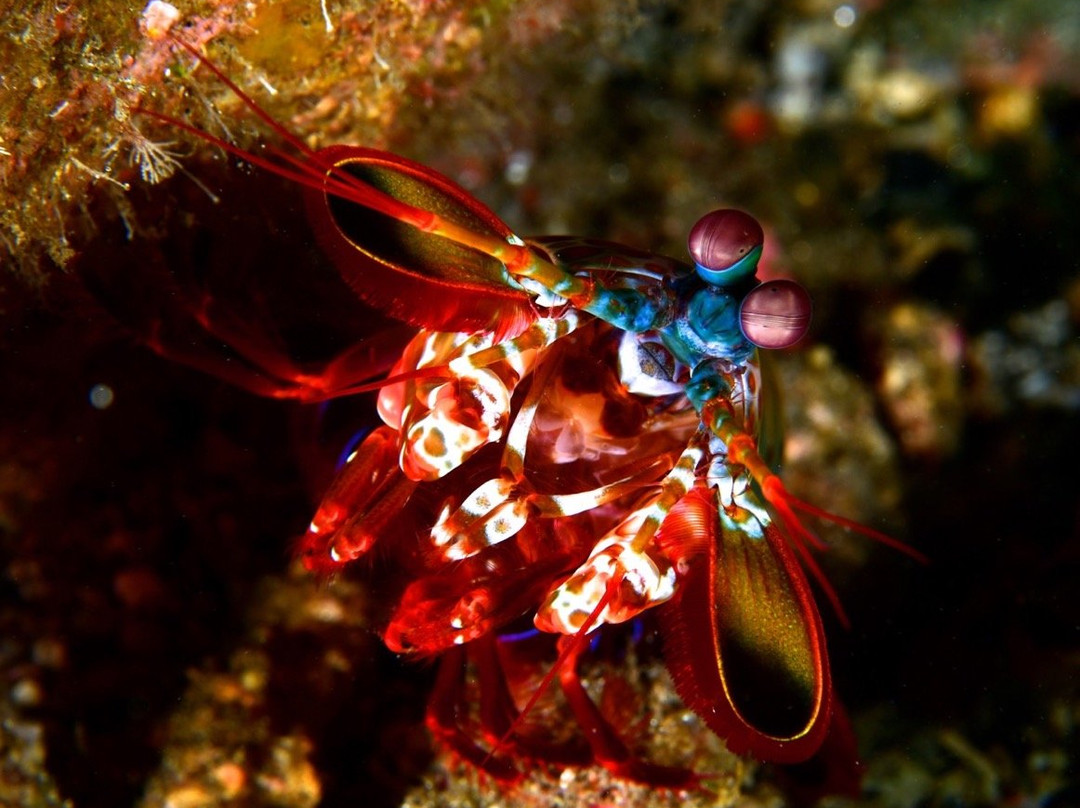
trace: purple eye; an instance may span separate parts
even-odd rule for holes
[[[781,279],[762,283],[747,294],[740,307],[740,322],[743,333],[748,340],[759,347],[769,349],[787,348],[797,342],[809,331],[812,309],[812,303],[808,292],[799,284],[790,280]]]
[[[688,250],[696,266],[699,276],[707,282],[716,285],[728,285],[753,275],[762,249],[764,237],[761,226],[755,218],[744,212],[733,209],[722,209],[711,212],[700,219],[691,230],[688,241]]]

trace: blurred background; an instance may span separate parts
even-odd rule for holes
[[[238,389],[236,341],[313,366],[386,324],[358,303],[314,245],[297,189],[137,111],[155,109],[252,150],[283,144],[207,71],[152,33],[166,26],[198,45],[283,125],[313,147],[345,142],[391,149],[447,173],[522,234],[588,234],[684,259],[686,232],[705,211],[731,205],[753,212],[767,229],[763,274],[798,278],[816,301],[812,335],[777,360],[787,420],[785,478],[802,497],[903,539],[932,559],[926,567],[825,526],[827,567],[854,625],[847,632],[826,614],[836,683],[856,726],[865,770],[863,797],[833,804],[877,806],[1080,806],[1075,775],[1080,715],[1080,514],[1075,457],[1080,444],[1080,226],[1080,3],[1048,0],[791,0],[362,2],[346,0],[138,5],[117,0],[61,6],[13,0],[0,21],[0,742],[0,803],[95,806],[495,804],[499,793],[433,756],[422,722],[431,668],[398,662],[364,628],[368,608],[361,578],[316,584],[291,567],[291,551],[350,431],[370,420],[370,396],[324,408],[270,400]],[[717,804],[790,804],[796,799],[780,773],[749,766]],[[538,804],[600,802],[569,791]]]

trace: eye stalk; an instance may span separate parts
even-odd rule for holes
[[[753,276],[762,251],[764,237],[762,228],[755,218],[744,212],[733,209],[720,209],[707,214],[698,221],[691,230],[688,241],[688,250],[695,264],[698,275],[709,284],[720,286],[728,286]]]
[[[746,339],[761,348],[772,349],[786,348],[796,343],[808,332],[811,320],[812,304],[809,294],[804,287],[792,280],[780,279],[761,283],[747,294],[741,303],[739,315],[741,329]]]

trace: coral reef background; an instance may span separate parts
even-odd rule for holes
[[[855,627],[848,633],[826,615],[836,682],[856,725],[866,766],[864,796],[831,804],[886,806],[1076,805],[1080,709],[1080,519],[1074,459],[1080,440],[1080,227],[1080,5],[1062,0],[864,0],[847,4],[817,0],[540,0],[536,2],[293,0],[239,4],[203,0],[178,5],[175,25],[273,115],[313,147],[344,141],[392,149],[450,175],[522,233],[582,233],[682,257],[686,230],[704,211],[727,204],[750,210],[767,225],[766,272],[797,277],[815,297],[814,334],[779,362],[788,426],[784,476],[805,498],[893,533],[932,557],[926,568],[834,530],[827,564]],[[431,668],[394,659],[364,627],[369,608],[360,578],[317,584],[291,567],[290,551],[348,433],[370,416],[370,396],[320,409],[257,397],[202,371],[237,361],[199,319],[314,365],[384,322],[360,306],[313,244],[298,190],[139,112],[157,109],[253,150],[282,143],[205,70],[152,33],[141,5],[113,0],[55,5],[13,0],[0,17],[0,804],[22,806],[389,805],[492,804],[510,799],[431,749],[422,721]],[[788,805],[798,798],[784,773],[730,758],[710,740],[687,739],[646,640],[636,684],[660,745],[649,753],[721,761],[729,773],[713,803]],[[538,772],[514,804],[661,804],[674,798],[584,772]]]

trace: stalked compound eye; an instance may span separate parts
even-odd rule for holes
[[[794,281],[779,279],[760,284],[747,294],[740,307],[740,323],[744,336],[759,348],[774,349],[786,348],[796,343],[808,332],[811,320],[812,304],[809,294],[804,287]]]
[[[733,209],[721,209],[712,212],[701,218],[691,230],[688,241],[689,252],[695,264],[699,276],[709,284],[724,286],[730,285],[753,275],[762,251],[764,237],[762,228],[755,218],[744,212]]]

